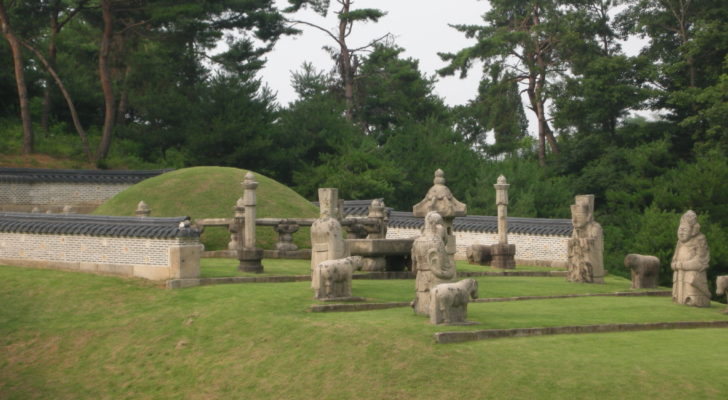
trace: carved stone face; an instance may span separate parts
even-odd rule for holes
[[[693,226],[686,222],[681,222],[678,229],[677,235],[680,242],[686,242],[694,236],[694,226]]]
[[[583,228],[587,225],[588,221],[588,216],[586,213],[580,212],[572,212],[572,223],[574,227],[579,229]]]

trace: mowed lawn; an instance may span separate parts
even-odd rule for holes
[[[435,327],[405,308],[349,313],[308,313],[313,300],[309,282],[220,285],[169,291],[144,281],[47,270],[0,266],[0,399],[541,399],[592,398],[675,399],[728,397],[726,370],[728,329],[699,329],[513,338],[445,345],[435,344],[432,334],[439,331],[635,322],[728,320],[723,305],[715,303],[710,308],[698,309],[672,304],[669,297],[601,297],[470,304],[469,317],[480,325],[460,327]],[[629,280],[609,276],[605,285],[572,284],[558,278],[478,277],[481,297],[609,292],[629,289]],[[412,280],[355,280],[353,294],[377,301],[402,301],[411,299],[415,287]],[[275,260],[266,260],[273,270]]]

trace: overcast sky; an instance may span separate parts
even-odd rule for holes
[[[453,52],[475,43],[447,24],[476,24],[482,22],[481,16],[490,8],[488,1],[470,0],[445,1],[441,0],[357,0],[353,8],[376,8],[386,11],[387,15],[377,23],[356,23],[348,41],[349,47],[358,47],[389,32],[395,36],[395,43],[405,49],[403,56],[419,60],[421,71],[430,76],[445,65],[436,54],[440,52]],[[291,71],[298,70],[304,61],[312,62],[316,68],[328,71],[332,68],[333,62],[327,52],[321,48],[325,45],[335,45],[334,41],[324,33],[311,27],[299,26],[303,33],[294,37],[285,37],[279,40],[273,52],[268,54],[266,66],[262,73],[262,79],[276,92],[279,103],[284,106],[297,98],[290,84]],[[476,67],[470,73],[467,79],[462,80],[457,77],[438,78],[436,93],[445,99],[446,103],[452,105],[465,103],[475,96],[481,75],[480,69]],[[309,11],[297,13],[293,18],[312,22],[330,29],[337,28],[337,18],[333,12],[325,19]],[[283,0],[277,0],[279,7],[284,8],[287,2]],[[336,1],[332,0],[332,11],[338,10]]]

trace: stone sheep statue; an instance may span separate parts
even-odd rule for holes
[[[660,261],[657,257],[648,255],[632,254],[628,254],[624,260],[624,265],[631,269],[632,289],[652,288],[656,288],[658,284]]]
[[[442,324],[465,324],[467,316],[467,305],[470,299],[478,299],[478,283],[473,279],[465,279],[455,283],[441,283],[430,290],[430,322],[437,325]]]
[[[314,290],[314,295],[316,299],[322,299],[345,298],[352,296],[351,284],[352,282],[352,273],[362,265],[362,258],[359,256],[354,256],[339,259],[323,261],[317,265],[314,271],[318,279],[319,285]]]
[[[728,275],[723,275],[721,276],[717,276],[716,281],[716,295],[719,296],[728,295]],[[724,309],[724,313],[728,314],[728,308]]]

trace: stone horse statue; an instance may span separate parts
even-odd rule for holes
[[[467,316],[467,305],[471,298],[478,299],[478,283],[473,279],[465,279],[455,283],[441,283],[430,290],[430,322],[437,325],[442,324],[465,324]]]

